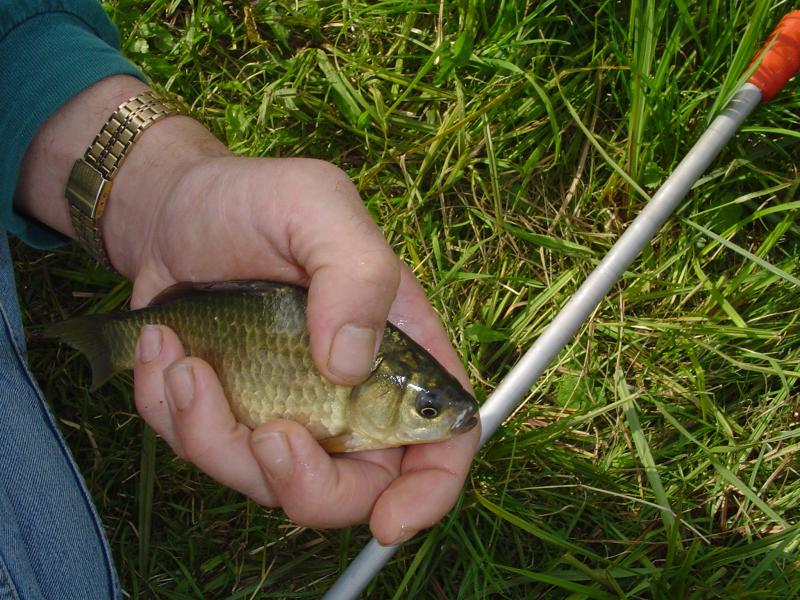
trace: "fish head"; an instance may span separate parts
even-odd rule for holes
[[[351,392],[350,415],[351,425],[362,439],[368,438],[385,447],[439,441],[470,430],[478,423],[477,402],[453,376],[422,348],[400,331],[392,329],[387,334],[369,378]]]

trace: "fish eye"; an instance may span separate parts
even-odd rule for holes
[[[416,399],[416,409],[418,414],[422,417],[427,419],[431,419],[435,418],[439,415],[443,402],[440,394],[434,391],[426,391],[419,394]]]

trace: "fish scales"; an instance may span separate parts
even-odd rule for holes
[[[208,298],[193,295],[184,301],[156,305],[106,321],[102,327],[111,347],[111,360],[116,370],[132,369],[135,343],[141,328],[146,324],[166,325],[176,331],[188,355],[200,357],[207,361],[217,372],[236,419],[251,428],[271,418],[286,418],[302,423],[318,438],[337,436],[345,430],[346,404],[350,388],[327,382],[315,369],[308,350],[308,336],[303,312],[298,310],[293,288],[285,288],[268,295],[215,294]]]
[[[205,359],[215,369],[236,420],[252,428],[272,418],[286,418],[302,423],[327,450],[334,452],[381,448],[446,439],[471,428],[477,423],[477,406],[471,395],[434,358],[401,331],[388,323],[373,369],[366,381],[354,387],[335,385],[318,373],[311,358],[306,323],[306,291],[296,286],[265,281],[236,281],[204,284],[178,284],[162,293],[148,308],[122,313],[77,318],[53,325],[45,334],[66,341],[87,355],[92,362],[93,384],[96,388],[118,371],[132,368],[136,341],[144,324],[160,324],[170,327],[180,338],[187,354]]]

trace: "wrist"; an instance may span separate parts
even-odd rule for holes
[[[133,77],[123,75],[106,78],[87,88],[67,102],[47,119],[35,135],[23,157],[14,199],[16,208],[65,235],[76,238],[65,197],[65,191],[69,175],[76,159],[84,156],[87,148],[116,107],[128,98],[148,89],[144,83]]]
[[[115,177],[104,215],[98,224],[109,259],[114,268],[130,279],[134,279],[139,272],[145,257],[152,254],[153,233],[166,205],[176,198],[175,190],[186,174],[209,160],[230,154],[226,147],[198,122],[187,116],[177,115],[159,120],[143,132],[128,154]]]
[[[98,224],[111,264],[121,273],[129,277],[135,276],[155,216],[183,174],[193,165],[209,157],[227,154],[225,147],[197,122],[186,116],[173,116],[160,120],[144,131],[130,149],[114,178],[105,211]],[[101,80],[74,97],[49,118],[36,134],[23,159],[15,196],[16,208],[69,237],[76,237],[65,195],[66,183],[75,160],[84,156],[87,148],[108,119],[121,103],[149,88],[135,77],[120,75]]]

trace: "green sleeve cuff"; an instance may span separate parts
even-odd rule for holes
[[[23,12],[23,8],[33,8],[25,15],[14,15],[16,20],[6,19],[7,14],[0,14],[0,64],[4,65],[0,72],[0,139],[4,140],[4,150],[0,154],[0,223],[10,232],[32,246],[43,249],[51,248],[66,242],[67,238],[15,209],[13,200],[23,156],[37,131],[47,119],[72,97],[99,80],[117,74],[128,74],[144,79],[141,73],[118,52],[119,40],[116,29],[96,2],[70,0],[62,3],[70,8],[42,9],[42,5],[61,4],[57,2],[17,2],[15,9],[1,8],[0,12]]]

